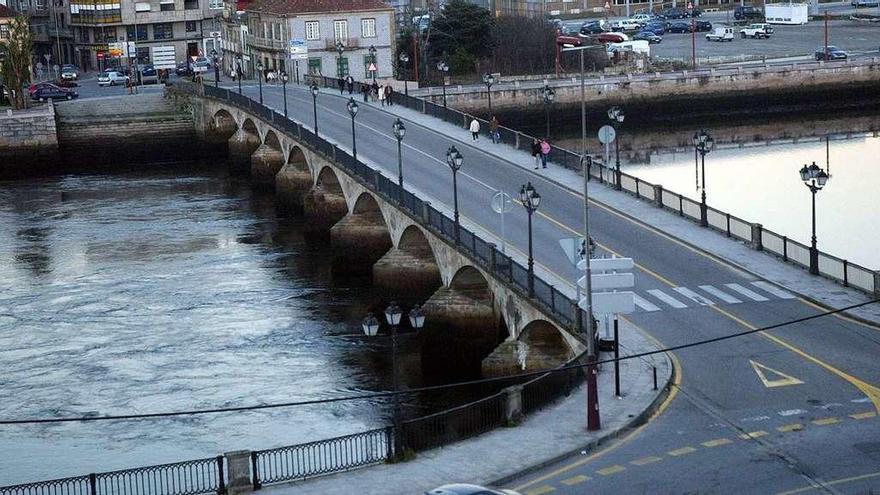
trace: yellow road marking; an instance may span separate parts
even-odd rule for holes
[[[739,438],[744,440],[748,440],[757,438],[762,437],[768,435],[768,432],[760,430],[743,434],[739,435]]]
[[[775,428],[780,432],[785,432],[800,431],[804,429],[803,424],[798,423],[794,423]]]
[[[660,457],[652,456],[642,458],[631,461],[629,463],[637,466],[641,466],[661,461],[664,460]]]
[[[710,440],[712,441],[703,442],[702,445],[706,447],[714,447],[728,444],[733,443],[730,439],[724,438],[718,438],[720,439]]]
[[[854,419],[858,420],[871,418],[876,417],[877,413],[873,411],[869,411],[867,412],[851,414],[849,416]]]
[[[608,476],[625,470],[626,468],[620,465],[614,465],[609,467],[597,470],[596,472],[604,476]]]
[[[590,480],[591,478],[587,476],[583,475],[579,475],[561,481],[561,483],[570,486]]]
[[[798,379],[750,359],[749,362],[766,388],[771,388],[801,384],[804,382]],[[773,380],[767,378],[767,372],[777,375],[781,377]]]
[[[698,449],[696,449],[692,447],[689,446],[678,449],[667,452],[668,455],[673,456],[679,456],[691,453],[696,451]]]
[[[812,423],[816,425],[827,425],[839,423],[840,421],[839,419],[831,417],[827,418],[825,418],[813,420]]]
[[[823,482],[823,486],[832,486],[851,482],[880,477],[880,472],[875,472],[873,473],[835,480],[831,481]],[[807,492],[820,488],[816,486],[808,486],[806,487],[779,493],[776,495],[792,495]]]
[[[541,495],[552,492],[556,489],[548,485],[544,485],[528,491],[525,495]]]

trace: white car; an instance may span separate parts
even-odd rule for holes
[[[773,28],[770,24],[762,23],[754,23],[739,31],[742,38],[769,38],[773,32]]]
[[[635,15],[631,17],[631,20],[637,22],[641,26],[647,25],[653,18],[650,14],[641,13]]]
[[[706,34],[707,41],[715,41],[720,42],[729,41],[733,41],[735,37],[733,29],[728,27],[716,27],[713,32]]]
[[[640,29],[642,27],[640,23],[632,19],[623,19],[611,23],[611,31],[632,31]]]
[[[112,86],[118,84],[128,85],[130,81],[129,77],[117,71],[110,70],[102,72],[98,77],[97,80],[99,86]]]

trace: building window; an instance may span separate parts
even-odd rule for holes
[[[369,67],[372,61],[373,61],[371,56],[369,55],[364,55],[363,59],[364,61],[365,78],[369,78],[373,75],[372,74],[369,69]]]
[[[336,42],[341,42],[345,45],[347,45],[348,39],[348,28],[346,20],[338,20],[334,22],[334,33]]]
[[[348,58],[342,57],[337,57],[337,77],[341,78],[346,77],[349,73]]]
[[[160,11],[174,11],[175,9],[175,5],[173,1],[163,1],[161,2],[160,3]]]
[[[318,21],[305,21],[305,26],[306,40],[320,40],[320,25]]]
[[[191,33],[196,32],[198,31],[197,26],[197,21],[186,21],[185,24],[185,28],[187,33]]]
[[[152,9],[149,2],[137,2],[135,5],[135,11],[138,12],[148,12]]]
[[[321,58],[308,58],[308,72],[311,74],[321,74],[322,68]]]
[[[137,25],[137,35],[136,40],[141,41],[148,39],[147,34],[147,29],[146,25]],[[126,29],[127,40],[135,40],[135,26],[127,26]]]
[[[220,10],[224,8],[223,4],[223,0],[209,0],[209,9],[214,10]]]
[[[185,10],[198,10],[199,8],[199,4],[198,0],[185,0],[184,5]]]
[[[157,40],[168,39],[173,39],[173,23],[158,23],[153,25],[153,39]]]
[[[7,24],[0,24],[0,39],[9,39],[9,25]]]
[[[375,22],[375,18],[367,18],[361,20],[362,26],[362,37],[367,38],[372,38],[376,37]]]

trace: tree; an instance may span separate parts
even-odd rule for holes
[[[488,10],[469,3],[464,0],[453,0],[446,4],[441,15],[434,19],[429,28],[431,39],[429,50],[432,59],[439,59],[445,54],[454,54],[460,49],[475,59],[483,59],[491,56],[493,44],[492,39],[492,32],[493,20]]]
[[[496,20],[492,33],[494,49],[493,48],[494,71],[509,75],[528,74],[544,74],[553,72],[555,68],[556,44],[556,33],[554,27],[540,17],[502,16]]]
[[[23,91],[24,86],[30,82],[30,64],[32,53],[33,38],[28,26],[26,18],[18,15],[9,22],[9,37],[7,41],[5,53],[0,71],[2,74],[5,86],[10,89],[11,105],[14,109],[26,108],[27,104],[26,91]],[[13,90],[15,94],[12,96]]]

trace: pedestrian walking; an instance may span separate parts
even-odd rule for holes
[[[361,91],[363,95],[363,100],[365,103],[368,102],[369,93],[370,93],[370,86],[364,83],[361,83]]]
[[[386,103],[389,107],[393,105],[393,99],[392,99],[394,91],[390,83],[385,86],[385,95]]]
[[[497,116],[493,115],[490,124],[490,136],[493,143],[498,143],[500,136],[498,131],[499,125],[498,121]]]
[[[478,138],[480,129],[480,125],[479,121],[475,118],[471,121],[469,128],[470,132],[472,133],[472,137],[473,141],[478,141]]]
[[[383,85],[379,87],[377,96],[381,106],[385,106],[386,101],[385,86]]]
[[[372,102],[376,102],[378,98],[379,87],[377,83],[377,82],[374,81],[371,86]]]
[[[541,145],[537,138],[534,138],[531,147],[531,154],[534,159],[535,164],[534,168],[536,171],[539,167],[539,163],[541,152]]]
[[[346,79],[346,84],[349,96],[350,95],[352,95],[354,86],[354,80],[352,76],[348,75]]]
[[[340,91],[340,94],[344,94],[345,84],[345,80],[340,76],[338,79],[337,83]]]
[[[540,147],[541,159],[543,168],[547,169],[547,159],[551,149],[550,145],[546,139],[542,139],[540,142]]]

